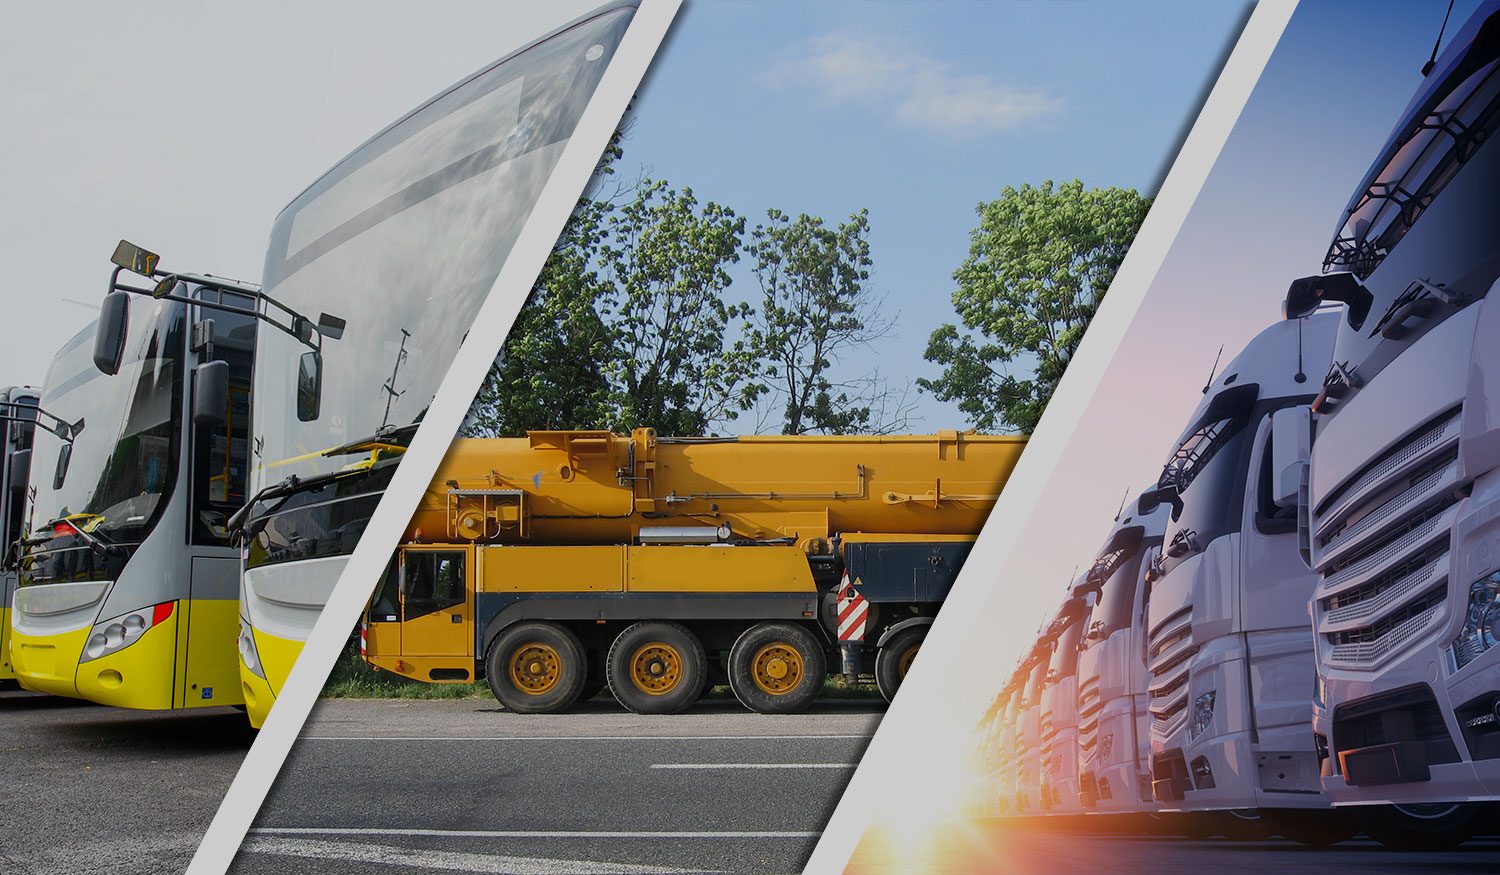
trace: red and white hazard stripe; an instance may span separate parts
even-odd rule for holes
[[[359,632],[359,650],[361,657],[367,656],[367,628],[365,623],[361,621]]]
[[[837,637],[839,641],[862,641],[865,634],[869,610],[869,603],[855,588],[849,580],[847,572],[845,572],[837,597],[838,624],[837,629]]]

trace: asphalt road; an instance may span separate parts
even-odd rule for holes
[[[491,873],[798,872],[885,708],[882,702],[825,702],[798,716],[756,716],[732,701],[701,703],[686,714],[658,718],[627,714],[609,701],[596,701],[569,715],[515,715],[500,710],[492,701],[332,701],[315,711],[231,871],[237,874],[471,871]]]
[[[0,872],[21,875],[106,871],[114,875],[155,875],[182,871],[189,861],[254,737],[243,713],[226,707],[187,712],[145,712],[111,708],[11,689],[0,690]]]
[[[1031,828],[1019,823],[978,821],[918,829],[880,824],[867,831],[847,869],[847,875],[965,875],[987,873],[1011,875],[1054,875],[1077,872],[1149,872],[1155,875],[1233,875],[1272,872],[1282,875],[1325,875],[1353,871],[1363,875],[1491,875],[1500,870],[1500,836],[1472,840],[1454,851],[1430,853],[1397,853],[1363,837],[1324,848],[1311,848],[1280,839],[1267,841],[1191,840],[1177,837],[1104,835]]]

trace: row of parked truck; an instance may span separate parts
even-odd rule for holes
[[[1488,3],[1473,16],[1434,65],[1348,204],[1319,274],[1291,282],[1282,320],[1264,330],[1212,381],[1168,455],[1156,483],[1121,512],[1101,549],[997,695],[978,727],[973,751],[978,811],[1011,816],[1113,814],[1191,833],[1277,834],[1312,843],[1337,841],[1361,830],[1393,847],[1446,847],[1494,825],[1500,794],[1500,459],[1500,303],[1486,297],[1500,277],[1495,195],[1500,194],[1500,147],[1490,141],[1500,124],[1500,5]]]

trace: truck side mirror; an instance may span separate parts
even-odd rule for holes
[[[1167,503],[1172,506],[1174,520],[1180,515],[1183,505],[1176,486],[1170,484],[1144,492],[1139,496],[1137,504],[1137,513],[1142,516],[1149,515],[1156,512],[1163,503]]]
[[[129,294],[119,291],[111,291],[105,298],[97,321],[93,358],[96,368],[104,374],[113,375],[118,374],[123,358],[128,328]]]
[[[1283,303],[1284,317],[1289,320],[1310,316],[1323,303],[1342,303],[1347,305],[1347,322],[1355,330],[1361,328],[1369,313],[1374,298],[1353,273],[1345,271],[1299,278],[1291,283]]]
[[[1310,457],[1311,422],[1309,408],[1304,406],[1284,408],[1273,412],[1271,426],[1271,488],[1272,498],[1277,507],[1286,508],[1296,506],[1302,466]]]
[[[200,363],[193,371],[193,422],[199,426],[210,426],[228,422],[229,364],[224,360]]]

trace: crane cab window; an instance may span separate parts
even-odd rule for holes
[[[409,620],[465,603],[465,554],[461,551],[421,551],[406,553],[401,574],[402,620]]]

